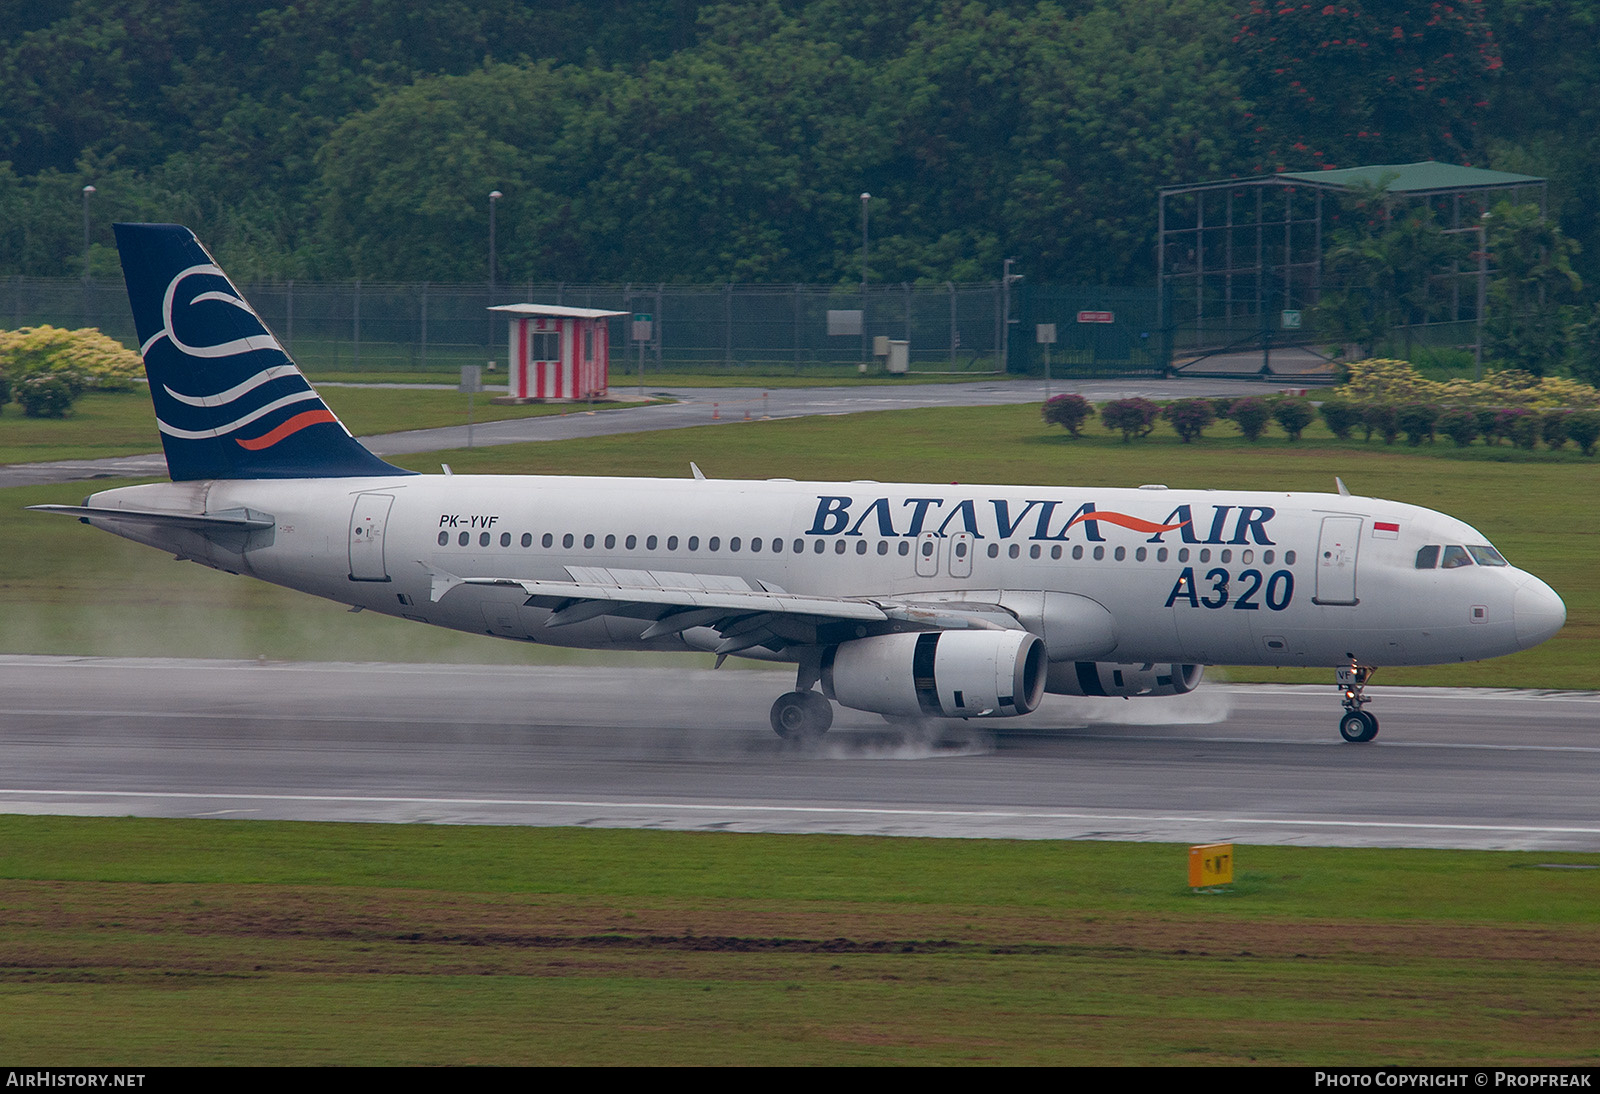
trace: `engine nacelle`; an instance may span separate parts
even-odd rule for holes
[[[1151,664],[1065,661],[1050,663],[1046,688],[1052,694],[1083,696],[1133,697],[1140,696],[1169,696],[1185,694],[1197,687],[1203,675],[1203,666],[1188,664]]]
[[[844,706],[886,715],[949,717],[997,717],[1027,714],[1036,708],[1043,695],[1047,671],[1044,646],[1038,636],[1021,630],[960,630],[882,635],[844,642],[832,649],[825,660],[822,682],[824,693]]]

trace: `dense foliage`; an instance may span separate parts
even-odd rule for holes
[[[993,277],[1008,255],[1033,282],[1143,283],[1153,275],[1154,193],[1162,185],[1279,170],[1438,159],[1549,175],[1574,274],[1600,285],[1600,106],[1600,26],[1591,7],[1560,0],[1467,0],[1419,5],[1363,0],[1328,5],[1198,0],[766,0],[730,5],[681,0],[443,0],[423,6],[400,0],[38,0],[0,13],[0,275],[80,274],[87,184],[93,272],[116,272],[108,225],[114,219],[176,220],[192,225],[241,276],[469,280],[487,275],[488,192],[498,190],[499,275],[509,280],[853,282],[861,277],[861,192],[870,192],[870,280],[939,282]],[[1493,331],[1497,352],[1533,359],[1550,351],[1551,312]],[[1555,307],[1546,270],[1505,289]]]

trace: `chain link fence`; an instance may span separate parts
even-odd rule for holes
[[[1104,373],[1159,371],[1165,363],[1152,331],[1154,294],[1146,290],[1078,289],[1013,285],[1010,295],[1010,346],[1007,354],[1006,295],[1000,282],[933,285],[842,286],[729,284],[711,286],[526,283],[500,286],[492,297],[486,285],[286,282],[241,283],[245,296],[303,366],[312,372],[454,372],[461,364],[504,363],[508,324],[486,310],[491,303],[534,302],[626,312],[611,322],[612,377],[623,384],[642,361],[648,371],[833,373],[873,364],[875,338],[907,341],[912,372],[980,374],[1002,371],[1037,371],[1043,366],[1031,323],[1055,320],[1062,331],[1052,359],[1063,370]],[[0,326],[96,327],[132,347],[136,339],[122,282],[109,279],[78,280],[13,277],[0,280]],[[862,311],[861,334],[829,335],[829,311]],[[1072,321],[1078,307],[1115,310],[1116,322],[1087,325]],[[631,316],[649,316],[651,338],[633,342]]]

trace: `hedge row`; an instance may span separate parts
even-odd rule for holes
[[[1293,443],[1319,415],[1335,437],[1345,440],[1359,430],[1367,442],[1375,435],[1390,445],[1403,435],[1410,445],[1431,444],[1441,435],[1463,448],[1481,439],[1487,445],[1509,444],[1529,451],[1542,442],[1555,451],[1570,441],[1586,455],[1594,457],[1600,437],[1600,410],[1537,409],[1526,407],[1441,406],[1429,403],[1358,402],[1337,398],[1326,399],[1318,406],[1303,398],[1249,396],[1235,399],[1187,399],[1161,405],[1142,398],[1115,400],[1100,407],[1098,413],[1104,428],[1122,434],[1124,442],[1150,434],[1159,418],[1166,418],[1184,444],[1200,439],[1206,427],[1219,420],[1231,420],[1248,441],[1259,441],[1274,420]],[[1042,411],[1045,422],[1061,426],[1076,438],[1096,412],[1094,405],[1077,394],[1065,394],[1046,401]]]

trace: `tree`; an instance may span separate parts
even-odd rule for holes
[[[1489,291],[1489,316],[1485,329],[1485,348],[1495,359],[1539,377],[1564,358],[1573,320],[1569,304],[1583,285],[1570,263],[1577,246],[1534,204],[1515,205],[1503,201],[1490,212],[1488,238],[1490,260],[1495,270]]]
[[[1335,232],[1325,256],[1326,283],[1318,307],[1319,318],[1339,340],[1358,344],[1369,355],[1399,327],[1405,330],[1406,355],[1410,354],[1413,326],[1437,315],[1445,302],[1430,292],[1433,279],[1467,257],[1473,245],[1465,236],[1446,233],[1436,222],[1432,210],[1423,204],[1402,208],[1387,190],[1393,179],[1384,179],[1374,186],[1360,187],[1343,200],[1346,217],[1354,225]]]
[[[1450,3],[1403,4],[1388,0],[1335,0],[1331,3],[1283,3],[1276,0],[1249,0],[1247,11],[1238,16],[1234,42],[1245,63],[1244,93],[1250,101],[1257,173],[1376,163],[1404,163],[1427,159],[1469,163],[1481,160],[1489,96],[1502,61],[1481,0],[1454,0]]]

